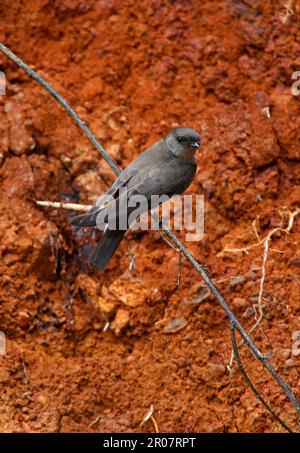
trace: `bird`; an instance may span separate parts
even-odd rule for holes
[[[197,165],[195,153],[201,144],[201,137],[194,129],[187,127],[178,127],[173,129],[163,138],[152,145],[134,159],[125,170],[123,170],[109,189],[97,199],[96,203],[88,212],[70,218],[71,225],[75,227],[97,227],[103,231],[102,237],[89,258],[89,263],[98,271],[105,269],[124,236],[129,225],[122,229],[118,228],[122,220],[127,220],[133,209],[128,207],[134,195],[143,195],[148,202],[145,210],[149,210],[151,195],[166,195],[170,197],[184,192],[191,183],[196,173]],[[108,220],[109,212],[115,212],[115,220],[119,223],[113,229]],[[127,209],[125,215],[127,219],[121,218],[125,204]]]

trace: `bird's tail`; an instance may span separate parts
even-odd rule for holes
[[[106,229],[102,237],[89,259],[89,262],[94,266],[97,271],[104,269],[113,255],[124,236],[127,231],[121,231],[115,230],[113,231]]]

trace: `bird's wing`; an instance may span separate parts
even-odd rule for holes
[[[163,140],[153,145],[141,154],[124,170],[121,173],[107,192],[101,195],[97,200],[94,206],[86,213],[74,216],[70,219],[70,223],[74,226],[83,227],[96,226],[97,216],[100,215],[103,217],[103,209],[105,209],[118,198],[121,187],[132,187],[137,184],[133,181],[139,173],[146,175],[149,168],[154,165],[158,156],[156,156],[163,146]]]
[[[132,183],[135,183],[133,193],[137,193],[143,195],[148,199],[150,199],[151,195],[166,195],[170,196],[182,193],[190,184],[194,176],[196,169],[196,164],[189,162],[183,162],[173,158],[170,158],[161,163],[159,167],[154,167],[141,178],[142,175],[138,175],[132,179]]]
[[[127,168],[124,172],[122,172],[107,192],[106,192],[99,197],[98,198],[94,206],[86,213],[74,216],[70,220],[71,225],[75,226],[82,227],[96,226],[97,217],[101,212],[112,204],[118,196],[120,188],[126,186],[130,179],[137,173],[138,169],[131,169]]]
[[[114,228],[119,228],[116,226],[120,224],[119,220],[123,218],[125,226],[129,214],[136,211],[138,216],[142,212],[147,211],[150,206],[151,195],[166,195],[170,197],[176,194],[180,194],[191,184],[197,166],[191,163],[180,162],[171,158],[161,162],[159,167],[154,165],[151,169],[142,169],[128,181],[125,192],[120,192],[119,196],[112,201],[104,210],[98,212],[96,216],[96,223],[98,227],[103,230],[109,218],[110,225],[115,225]],[[140,194],[145,197],[145,203],[141,206]],[[159,200],[155,199],[151,205],[154,208]]]
[[[149,201],[152,195],[166,195],[170,196],[181,193],[188,187],[192,180],[197,166],[193,162],[180,160],[168,151],[162,141],[155,143],[155,144],[137,157],[120,175],[108,191],[99,197],[95,205],[87,213],[73,217],[70,221],[73,226],[85,227],[88,226],[97,226],[101,229],[105,228],[106,216],[109,212],[111,221],[113,221],[123,215],[121,207],[128,204],[128,200],[135,195],[144,195]],[[122,187],[127,190],[122,192]]]

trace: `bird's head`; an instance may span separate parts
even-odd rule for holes
[[[193,159],[196,150],[200,147],[201,143],[200,135],[196,131],[191,128],[184,127],[176,128],[169,132],[165,138],[165,142],[169,150],[174,153],[177,157],[185,159]]]

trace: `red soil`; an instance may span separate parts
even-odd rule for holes
[[[234,364],[230,375],[226,369],[231,350],[228,319],[211,294],[200,303],[192,303],[202,290],[200,277],[184,260],[181,287],[177,289],[177,256],[156,233],[130,233],[132,248],[136,257],[137,273],[130,273],[127,245],[124,240],[106,271],[98,274],[86,266],[91,237],[77,238],[68,224],[69,212],[36,207],[34,199],[90,202],[113,181],[114,174],[64,111],[44,90],[1,54],[0,67],[7,77],[7,96],[0,96],[0,213],[0,328],[7,336],[7,354],[0,358],[0,430],[35,432],[118,432],[154,431],[152,420],[139,427],[152,403],[155,417],[161,432],[246,432],[274,432],[283,430],[254,396]],[[186,244],[200,262],[206,262],[215,281],[244,274],[244,278],[219,282],[218,287],[247,330],[254,324],[253,304],[257,299],[261,276],[260,270],[249,271],[262,265],[263,247],[255,247],[246,254],[220,253],[224,247],[243,247],[257,242],[251,224],[257,218],[256,227],[262,238],[281,222],[280,211],[286,206],[295,211],[300,196],[300,97],[291,96],[292,72],[300,69],[299,3],[293,2],[294,15],[287,14],[283,1],[259,0],[240,1],[148,0],[138,4],[132,0],[39,0],[22,2],[2,0],[0,7],[0,40],[44,76],[74,107],[119,165],[124,168],[138,153],[177,124],[189,125],[200,132],[204,143],[198,156],[198,173],[188,193],[204,193],[207,201],[204,241]],[[300,217],[296,217],[289,235],[280,231],[271,241],[266,270],[263,320],[251,336],[264,352],[272,352],[271,363],[300,399],[300,356],[291,335],[300,330],[299,279],[300,275]],[[284,420],[297,430],[295,410],[272,379],[244,346],[240,352],[253,381]],[[181,317],[186,325],[178,332],[166,333],[166,326]],[[102,332],[107,320],[110,328]]]

